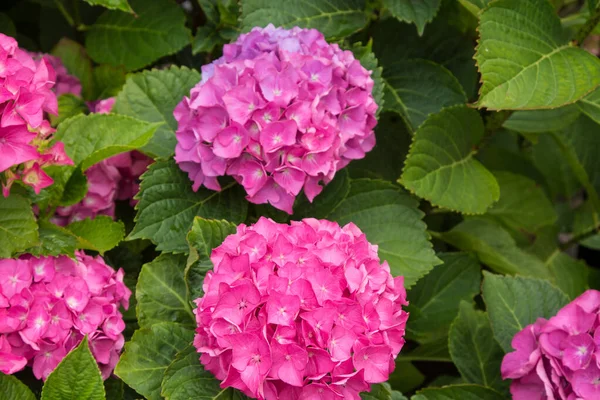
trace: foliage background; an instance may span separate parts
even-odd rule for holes
[[[388,384],[376,385],[363,399],[500,399],[508,397],[508,382],[501,380],[499,366],[514,334],[538,317],[547,317],[588,288],[600,288],[600,198],[600,62],[597,57],[600,13],[597,0],[290,0],[283,3],[269,0],[50,0],[3,1],[0,7],[0,32],[16,37],[23,48],[55,54],[83,84],[83,100],[69,95],[60,97],[57,138],[64,141],[77,166],[49,170],[57,183],[37,196],[22,188],[0,202],[0,257],[29,252],[36,254],[72,254],[78,247],[103,254],[109,263],[127,270],[127,281],[137,299],[126,315],[128,344],[114,376],[102,384],[85,342],[65,359],[43,387],[27,372],[0,377],[0,391],[11,398],[76,399],[243,399],[233,389],[221,390],[217,381],[203,371],[191,343],[194,325],[191,301],[201,295],[201,280],[209,266],[208,255],[239,222],[251,223],[263,214],[282,222],[309,216],[356,223],[378,247],[396,275],[404,275],[410,303],[407,341]],[[176,126],[172,110],[200,79],[199,67],[220,55],[220,47],[251,27],[269,24],[318,28],[327,38],[353,50],[376,79],[375,96],[380,106],[376,148],[363,159],[349,164],[312,204],[298,198],[292,218],[269,207],[248,205],[239,186],[230,184],[219,194],[202,189],[195,194],[187,177],[172,160]],[[77,203],[87,191],[83,170],[106,157],[139,148],[157,160],[143,177],[137,210],[120,203],[116,222],[104,217],[59,228],[47,222],[50,212],[35,220],[30,205],[37,204],[42,209]],[[84,100],[94,100],[117,96],[113,115],[88,115]],[[85,138],[104,138],[91,148]]]

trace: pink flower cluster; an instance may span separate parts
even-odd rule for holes
[[[39,379],[46,379],[68,352],[80,343],[84,336],[88,335],[90,347],[105,379],[112,373],[124,343],[122,332],[125,326],[119,307],[127,307],[131,292],[123,283],[124,273],[122,269],[117,272],[105,264],[101,257],[90,257],[79,251],[74,260],[65,256],[36,258],[28,255],[17,259],[0,259],[0,373],[12,374],[22,369],[28,364],[32,365],[34,375]]]
[[[368,391],[371,383],[385,382],[395,366],[394,361],[404,343],[405,327],[408,315],[401,307],[407,303],[402,277],[392,278],[387,262],[380,263],[375,245],[371,245],[361,231],[351,223],[341,228],[338,224],[325,220],[307,219],[286,226],[263,217],[253,226],[239,225],[236,234],[230,235],[210,255],[215,269],[208,272],[203,284],[204,296],[196,300],[197,308],[195,312],[198,326],[194,342],[203,365],[219,379],[222,387],[234,387],[257,399],[360,399],[359,392]]]
[[[70,223],[87,218],[94,218],[100,214],[115,218],[115,200],[129,200],[134,205],[133,197],[139,190],[139,178],[152,160],[141,152],[134,151],[114,156],[92,166],[85,172],[88,182],[88,192],[82,201],[72,206],[64,207],[58,207],[51,221],[58,225],[64,226]],[[90,111],[97,113],[109,113],[114,105],[115,97],[89,103]]]
[[[337,171],[354,159],[363,158],[375,145],[376,105],[372,96],[373,80],[351,51],[342,51],[337,44],[328,44],[321,33],[314,29],[295,28],[287,30],[270,25],[265,28],[254,28],[251,32],[241,35],[235,43],[224,46],[222,58],[202,67],[202,80],[175,109],[174,115],[178,123],[175,159],[194,183],[194,191],[203,185],[210,189],[219,190],[218,176],[231,175],[244,186],[249,201],[257,204],[268,203],[291,214],[295,198],[302,189],[310,201],[322,190],[319,182],[329,183]]]
[[[515,335],[512,341],[512,346],[515,350],[504,357],[501,367],[503,379],[512,379],[511,392],[514,400],[559,399],[565,400],[588,399],[600,399],[600,291],[588,290],[563,308],[553,317],[548,320],[541,318]]]
[[[41,53],[32,53],[33,59],[44,60],[47,64],[51,65],[55,72],[55,84],[53,90],[57,96],[65,94],[72,94],[81,98],[82,87],[78,78],[69,74],[61,59],[53,55]]]
[[[73,163],[66,154],[62,142],[49,147],[49,137],[54,131],[45,117],[44,112],[57,114],[57,99],[52,89],[55,82],[55,72],[52,67],[46,60],[42,59],[37,62],[25,51],[19,48],[16,40],[0,33],[0,180],[4,197],[8,196],[12,184],[18,180],[31,187],[38,193],[44,188],[52,184],[53,180],[41,169],[45,165],[69,165]]]

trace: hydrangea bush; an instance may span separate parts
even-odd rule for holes
[[[595,0],[291,0],[283,2],[256,0],[7,0],[0,7],[0,399],[187,400],[191,399],[328,400],[550,399],[593,400],[600,398],[600,256],[600,40],[600,3]]]

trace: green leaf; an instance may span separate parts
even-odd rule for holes
[[[173,116],[174,109],[184,96],[188,96],[190,91],[200,80],[200,75],[196,70],[173,66],[168,69],[160,70],[155,69],[135,74],[129,76],[122,90],[117,97],[113,108],[113,112],[130,116],[145,121],[154,123],[163,122],[157,130],[155,135],[142,150],[166,158],[173,154],[176,142],[175,134],[177,123]]]
[[[168,0],[130,0],[131,7],[136,11],[137,15],[126,14],[119,11],[105,11],[90,28],[86,36],[86,47],[92,59],[98,63],[104,63],[116,66],[123,65],[129,71],[140,69],[154,62],[162,57],[176,53],[189,43],[191,35],[189,31],[185,26],[185,15],[183,11],[175,2]]]
[[[84,114],[88,112],[88,108],[86,103],[79,97],[69,93],[62,95],[58,97],[58,115],[56,116],[50,114],[50,119],[53,126],[56,126],[65,120],[80,114]]]
[[[600,213],[594,209],[593,204],[588,200],[575,210],[572,233],[574,235],[581,236],[589,234],[594,231],[598,232],[600,225]],[[595,234],[580,242],[581,245],[593,249],[600,249],[600,234]]]
[[[98,5],[113,10],[118,10],[130,13],[133,13],[133,11],[129,5],[127,0],[84,0],[91,5]]]
[[[137,282],[135,294],[137,303],[136,312],[140,328],[148,328],[157,323],[166,322],[177,323],[192,329],[196,326],[195,319],[187,294],[187,290],[184,278],[184,272],[186,265],[186,257],[182,255],[162,254],[151,262],[143,265]]]
[[[442,66],[426,60],[410,60],[406,61],[396,61],[391,64],[383,64],[383,79],[385,83],[384,90],[384,110],[396,112],[404,117],[410,129],[414,131],[427,119],[429,114],[437,113],[445,107],[466,103],[467,98],[460,84],[452,74]]]
[[[375,384],[371,385],[370,392],[364,392],[359,395],[362,400],[392,400],[392,389],[388,383],[384,382],[385,383]]]
[[[93,72],[94,86],[95,91],[94,96],[95,99],[104,99],[116,96],[118,94],[125,83],[126,79],[126,72],[124,67],[116,67],[105,64],[104,65],[100,65],[94,68]],[[113,112],[115,112],[113,106]]]
[[[447,335],[450,324],[446,325],[446,331],[444,336],[420,345],[415,349],[408,352],[404,351],[398,356],[397,361],[404,362],[410,361],[445,362],[452,362],[448,349],[448,339]],[[456,310],[452,310],[454,318],[457,313],[458,307],[456,307]],[[412,320],[412,313],[410,317]]]
[[[8,15],[4,13],[0,13],[0,33],[4,34],[8,36],[15,37],[17,33],[16,28],[13,22]]]
[[[506,398],[492,389],[477,385],[471,384],[461,384],[457,385],[452,385],[439,388],[426,388],[419,391],[411,397],[411,400],[503,400]]]
[[[549,271],[541,260],[519,248],[509,233],[496,223],[482,218],[468,218],[449,231],[440,234],[441,239],[461,250],[475,252],[481,262],[493,270],[505,274],[516,274],[544,278],[548,277]]]
[[[437,206],[470,214],[484,213],[499,197],[499,188],[495,178],[482,164],[473,157],[477,152],[477,147],[484,134],[483,122],[477,112],[464,106],[458,106],[442,110],[440,113],[430,116],[414,135],[413,141],[400,181],[407,188],[417,195],[426,199]]]
[[[583,260],[578,260],[573,258],[567,254],[557,250],[545,261],[549,268],[555,278],[556,286],[572,300],[580,295],[589,288],[588,283],[588,274],[589,270],[586,264]]]
[[[93,114],[85,116],[81,115],[71,118],[60,124],[54,136],[54,142],[60,141],[64,143],[66,152],[76,165],[80,165],[84,171],[91,166],[105,159],[117,154],[138,149],[148,142],[160,124],[156,123],[149,123],[125,116],[112,114]]]
[[[452,325],[449,334],[449,350],[454,363],[466,382],[478,384],[504,392],[508,390],[508,381],[503,381],[500,372],[500,366],[505,353],[494,338],[487,313],[474,309],[471,303],[463,301],[460,304],[459,313]]]
[[[564,129],[579,117],[580,111],[577,105],[571,104],[557,108],[548,110],[538,110],[516,111],[504,122],[503,127],[509,129],[520,132],[531,133],[542,133]],[[581,104],[582,101],[576,104]]]
[[[122,221],[113,221],[111,217],[105,216],[96,216],[93,220],[88,218],[80,221],[73,222],[63,228],[72,234],[77,240],[77,248],[97,251],[101,254],[115,247],[125,237],[125,228]]]
[[[577,103],[579,110],[593,120],[598,124],[600,124],[600,90],[599,88],[582,99]]]
[[[350,46],[350,50],[353,52],[355,57],[363,67],[372,72],[371,77],[374,81],[374,85],[372,90],[372,94],[376,104],[378,105],[377,116],[383,110],[384,98],[384,84],[382,74],[383,69],[379,64],[377,59],[372,51],[372,41],[369,41],[366,46],[359,43],[355,43]]]
[[[123,381],[149,400],[161,400],[161,386],[163,375],[178,353],[190,345],[193,339],[194,334],[193,330],[186,329],[182,325],[173,323],[158,323],[148,328],[137,330],[130,341],[125,344],[125,351],[121,356],[120,360],[116,367],[115,372]]]
[[[537,143],[533,145],[531,151],[532,159],[537,169],[544,175],[546,184],[553,200],[560,197],[569,199],[579,190],[580,186],[575,175],[570,166],[567,162],[556,162],[564,159],[564,154],[560,144],[556,141],[552,135],[541,135]]]
[[[483,296],[489,316],[494,336],[505,352],[512,351],[511,342],[514,335],[528,325],[533,323],[539,318],[549,318],[555,315],[557,311],[569,302],[565,294],[545,280],[519,277],[500,276],[484,271]]]
[[[353,222],[364,232],[370,242],[379,246],[379,255],[382,260],[388,260],[393,276],[404,275],[406,288],[412,286],[418,279],[426,274],[436,265],[440,263],[433,251],[426,232],[426,226],[422,221],[423,214],[417,207],[417,201],[400,188],[388,182],[365,179],[352,180],[349,194],[327,218],[336,221],[342,225]]]
[[[402,21],[415,24],[420,37],[422,35],[426,24],[432,21],[439,9],[441,4],[441,0],[383,0],[383,6],[390,10],[392,15]]]
[[[89,347],[87,337],[85,337],[79,345],[68,354],[48,377],[45,382],[42,391],[41,400],[61,400],[65,399],[82,400],[105,400],[105,392],[102,377],[99,369]]]
[[[55,165],[44,167],[44,172],[50,176],[53,180],[53,184],[48,187],[43,189],[39,194],[32,196],[32,202],[38,205],[41,211],[53,206],[68,206],[76,204],[84,198],[88,191],[87,178],[80,169],[74,166],[64,165],[59,166]]]
[[[35,396],[28,387],[15,377],[11,375],[0,374],[0,392],[6,399],[25,400],[36,400]]]
[[[236,233],[237,226],[234,224],[225,220],[217,220],[207,219],[199,217],[195,217],[190,231],[187,236],[187,241],[198,257],[205,260],[210,258],[211,253],[214,248],[220,246],[226,237],[232,234]]]
[[[188,246],[186,236],[191,227],[195,216],[211,219],[225,219],[234,223],[242,223],[246,218],[248,204],[244,198],[244,192],[240,185],[232,183],[223,187],[221,193],[202,188],[195,192],[191,188],[192,184],[186,173],[180,170],[174,160],[155,162],[143,176],[138,197],[140,201],[137,206],[136,224],[128,239],[151,239],[157,246],[157,250],[167,252],[188,252]]]
[[[94,88],[92,62],[88,56],[85,48],[77,42],[67,38],[62,38],[52,50],[52,55],[59,57],[69,73],[78,78],[82,86],[82,97],[87,100],[92,100]]]
[[[405,362],[397,358],[395,371],[390,376],[388,383],[396,390],[406,393],[411,392],[422,385],[426,378],[414,364],[410,362]]]
[[[199,27],[192,41],[192,54],[195,55],[201,53],[211,53],[217,45],[221,44],[223,41],[216,26],[210,25],[207,24]]]
[[[557,219],[557,214],[552,204],[545,194],[543,189],[534,181],[524,176],[515,174],[508,172],[499,171],[494,173],[500,188],[500,199],[486,212],[486,217],[490,217],[497,221],[509,230],[533,234],[543,227],[554,224]]]
[[[586,51],[570,44],[552,5],[546,0],[500,0],[490,3],[489,7],[481,13],[479,26],[480,40],[475,57],[482,77],[482,83],[478,106],[490,109],[529,109],[552,108],[575,102],[580,99],[600,85],[600,60]]]
[[[202,287],[205,276],[208,271],[214,267],[210,259],[199,259],[201,260],[196,260],[189,263],[185,270],[185,280],[188,292],[188,297],[191,299],[197,299],[203,296],[204,294]]]
[[[327,39],[340,39],[364,28],[368,21],[365,0],[287,0],[284,8],[278,3],[271,0],[244,0],[242,4],[241,22],[243,31],[247,31],[256,26],[265,26],[270,23],[276,26],[282,26],[286,28],[297,26],[304,28],[315,28],[322,32]]]
[[[35,256],[57,256],[63,254],[74,256],[74,252],[77,248],[77,239],[70,232],[66,232],[64,229],[46,221],[40,220],[39,223],[39,245],[28,249],[27,252]]]
[[[39,239],[38,228],[31,206],[28,200],[16,194],[13,194],[6,198],[0,195],[0,258],[10,258],[14,253],[22,251],[37,244]]]
[[[479,14],[481,10],[487,7],[491,0],[459,0],[460,4],[461,4],[470,12],[475,16],[478,17]]]
[[[481,281],[480,266],[475,257],[468,253],[445,253],[437,255],[444,263],[435,267],[431,272],[417,282],[413,288],[409,291],[407,296],[410,300],[410,304],[407,310],[410,314],[410,323],[407,327],[407,334],[418,341],[428,343],[437,339],[447,337],[449,327],[458,313],[459,305],[462,300],[471,301],[475,295],[479,293]]]
[[[224,390],[220,387],[220,381],[216,379],[212,373],[204,370],[199,360],[200,355],[194,346],[189,346],[178,353],[175,359],[169,366],[165,372],[162,382],[162,396],[169,400],[184,400],[193,399],[202,400],[225,399],[228,397],[223,397]]]
[[[298,198],[294,206],[294,213],[293,220],[299,220],[303,218],[324,218],[334,210],[346,197],[350,190],[350,179],[346,170],[342,169],[336,173],[335,178],[325,186],[322,192],[310,203],[305,196]]]

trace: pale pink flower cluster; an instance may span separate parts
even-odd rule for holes
[[[53,180],[41,168],[48,165],[71,165],[73,161],[64,153],[64,145],[60,142],[50,147],[48,138],[54,131],[45,117],[45,113],[57,114],[57,98],[52,89],[55,83],[55,72],[51,65],[44,59],[37,62],[25,51],[19,48],[16,40],[0,33],[0,181],[4,197],[8,196],[13,183],[18,180],[33,188],[36,193],[52,184]]]
[[[99,257],[91,257],[78,250],[75,260],[65,256],[36,258],[28,255],[17,259],[0,259],[0,373],[12,374],[22,369],[28,364],[33,367],[33,372],[36,378],[45,380],[67,353],[81,342],[84,336],[88,335],[90,348],[105,379],[111,374],[117,362],[124,343],[122,332],[125,327],[122,315],[119,310],[120,306],[127,308],[131,292],[123,282],[124,273],[122,269],[116,272]]]
[[[255,225],[239,225],[236,234],[230,235],[212,252],[211,260],[215,268],[208,272],[203,283],[204,296],[196,300],[197,329],[194,344],[201,356],[201,363],[219,379],[222,387],[234,387],[255,398],[268,400],[277,399],[360,399],[359,392],[370,390],[370,384],[386,381],[395,366],[394,360],[404,344],[405,327],[408,315],[401,307],[407,304],[402,277],[393,278],[385,261],[381,264],[377,254],[377,246],[370,244],[363,233],[352,223],[341,228],[337,223],[324,220],[306,219],[287,226],[262,217]]]
[[[188,173],[195,191],[202,185],[210,189],[219,190],[218,176],[231,175],[244,186],[249,201],[257,204],[268,203],[291,214],[295,198],[302,189],[310,201],[322,190],[319,182],[327,183],[332,180],[336,172],[354,159],[361,159],[374,147],[377,104],[372,97],[373,79],[351,52],[341,50],[337,44],[328,44],[321,33],[314,29],[295,28],[288,30],[269,25],[265,28],[254,28],[251,32],[241,35],[235,43],[224,46],[222,58],[202,67],[202,80],[175,109],[174,114],[178,124],[175,158],[181,169]]]
[[[588,290],[563,308],[553,317],[548,320],[541,318],[515,335],[512,341],[512,346],[515,350],[504,357],[501,367],[503,379],[512,379],[511,392],[514,400],[558,399],[565,400],[588,399],[600,399],[600,291]]]
[[[128,199],[133,206],[136,202],[133,198],[139,188],[139,179],[141,175],[152,161],[149,157],[136,151],[115,155],[92,166],[85,172],[88,182],[88,192],[81,202],[67,207],[57,207],[55,215],[50,219],[53,223],[63,226],[73,222],[87,218],[94,218],[100,214],[115,218],[115,201]],[[115,102],[115,97],[89,103],[90,111],[105,114],[110,112]]]

